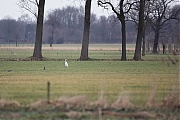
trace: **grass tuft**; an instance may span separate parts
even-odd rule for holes
[[[87,100],[86,97],[87,96],[81,95],[77,96],[75,96],[67,100],[67,105],[72,107],[75,108],[84,108]]]
[[[146,104],[146,107],[156,107],[157,105],[156,101],[157,89],[157,84],[158,83],[154,82],[153,88],[148,100]]]
[[[104,93],[102,90],[100,96],[98,100],[90,103],[90,106],[92,106],[99,109],[105,109],[109,107],[109,106],[108,102],[104,99]]]
[[[20,105],[20,103],[16,101],[8,101],[4,99],[1,99],[0,102],[0,107],[19,107]]]
[[[118,98],[116,102],[114,103],[112,103],[111,107],[114,109],[118,110],[122,110],[133,109],[135,108],[135,105],[131,102],[130,101],[130,96],[128,95],[123,94],[125,93],[121,93]]]
[[[172,94],[166,97],[162,102],[162,107],[169,108],[180,108],[179,94],[177,93],[172,93]]]
[[[40,100],[36,102],[35,102],[30,105],[32,107],[45,107],[49,106],[51,102],[50,103],[46,100]]]
[[[54,108],[62,107],[65,108],[65,107],[67,103],[67,98],[63,97],[61,97],[59,98],[53,101],[55,102],[53,102]]]

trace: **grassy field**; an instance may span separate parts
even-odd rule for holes
[[[1,46],[0,49],[0,57],[2,61],[0,61],[0,99],[11,100],[17,101],[22,105],[29,105],[39,100],[46,99],[47,91],[47,82],[51,82],[50,93],[50,99],[53,100],[63,97],[69,98],[74,96],[85,95],[89,101],[95,101],[102,97],[110,103],[112,103],[116,101],[120,95],[128,96],[128,98],[134,105],[145,106],[153,90],[156,90],[156,98],[157,102],[163,101],[172,91],[174,86],[177,92],[180,88],[179,84],[179,63],[172,64],[172,61],[176,62],[176,59],[179,59],[179,56],[167,55],[157,55],[147,54],[143,59],[143,61],[119,61],[121,54],[117,46],[105,45],[92,45],[89,54],[90,58],[95,59],[103,59],[105,60],[83,61],[76,61],[79,57],[80,52],[78,45],[69,45],[61,47],[61,49],[55,46],[53,50],[46,46],[43,49],[43,56],[47,58],[53,58],[53,61],[20,61],[17,59],[32,56],[32,49],[30,44],[30,48],[26,47],[18,47],[20,48]],[[59,60],[68,58],[69,68],[64,67],[64,61]],[[133,52],[130,50],[127,54],[127,59],[133,59]],[[4,61],[4,58],[16,58],[16,61]],[[132,44],[128,49],[132,50]],[[46,70],[42,69],[46,66]]]
[[[42,48],[43,52],[43,56],[47,58],[58,59],[78,59],[80,56],[81,45],[79,44],[67,44],[53,45],[53,48],[49,47],[49,45],[45,44]],[[120,58],[120,54],[121,46],[120,44],[91,44],[89,47],[90,50],[89,55],[93,60],[94,57],[94,59],[98,58],[99,59],[110,59],[115,58],[113,59],[118,59]],[[33,52],[33,45],[27,45],[21,44],[17,46],[19,47],[15,47],[15,45],[11,44],[9,45],[1,45],[0,50],[1,50],[0,57],[1,58],[22,58],[32,56]],[[129,48],[129,51],[134,49],[134,45],[132,44],[126,46]],[[111,52],[112,51],[114,52]]]
[[[52,46],[54,47],[49,47],[49,45],[45,44],[43,44],[42,51],[43,57],[47,58],[56,59],[72,59],[76,60],[79,59],[81,50],[81,45],[79,44],[56,44]],[[116,60],[121,58],[121,44],[90,44],[89,47],[89,57],[92,59],[101,59],[112,60]],[[0,46],[0,57],[1,59],[14,58],[26,58],[32,56],[33,52],[34,46],[33,44],[19,44],[17,48],[15,45],[16,44],[12,44],[6,45],[8,44],[3,44],[1,45]],[[134,52],[135,44],[127,44],[127,59],[132,59],[134,54]],[[164,56],[160,54],[155,55],[151,54],[149,54],[145,57],[142,57],[142,59],[149,61],[155,60],[159,60]]]

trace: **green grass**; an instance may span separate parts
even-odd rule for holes
[[[29,104],[38,100],[42,99],[46,99],[46,91],[47,81],[50,81],[51,85],[51,99],[54,99],[63,96],[69,97],[79,95],[87,95],[90,100],[95,100],[99,98],[101,91],[105,92],[104,93],[104,97],[109,101],[115,101],[121,92],[125,92],[131,96],[132,101],[138,104],[145,104],[145,103],[153,88],[154,81],[156,81],[158,88],[158,92],[157,99],[162,100],[172,89],[173,84],[175,79],[178,79],[177,72],[179,67],[171,65],[168,69],[167,65],[161,62],[153,61],[142,61],[138,62],[132,61],[123,62],[119,61],[88,61],[84,62],[76,61],[69,61],[69,68],[64,68],[64,61],[1,61],[0,66],[0,99],[14,100],[18,101],[23,104]],[[46,66],[47,70],[45,72],[42,68]],[[8,70],[12,70],[11,72],[7,72]]]
[[[131,97],[131,99],[134,103],[142,105],[146,103],[148,98],[150,94],[153,89],[153,85],[157,83],[157,98],[159,102],[161,100],[171,92],[175,80],[179,80],[179,64],[174,65],[168,60],[168,56],[170,56],[173,60],[177,58],[179,59],[178,56],[166,55],[157,54],[159,55],[148,54],[144,57],[141,58],[145,61],[131,61],[133,57],[133,51],[127,51],[127,57],[130,61],[120,61],[121,53],[119,50],[120,44],[98,44],[91,44],[89,48],[93,49],[89,51],[89,57],[94,61],[76,61],[80,56],[80,49],[81,45],[76,44],[72,45],[71,44],[53,45],[53,48],[49,48],[48,45],[43,45],[43,57],[55,59],[54,61],[19,61],[18,62],[18,58],[26,58],[32,56],[33,49],[33,45],[25,45],[21,44],[16,48],[14,45],[1,45],[0,50],[0,59],[9,58],[13,58],[17,59],[17,61],[0,61],[0,99],[14,100],[18,101],[22,104],[29,104],[38,100],[42,99],[46,99],[47,81],[50,81],[51,85],[51,99],[55,99],[62,96],[66,96],[69,97],[79,95],[85,95],[91,100],[97,100],[100,96],[102,90],[104,93],[104,97],[110,102],[115,101],[118,97],[121,92],[124,92]],[[59,59],[64,59],[68,59],[69,68],[65,68],[64,61],[59,61]],[[127,49],[131,49],[135,46],[132,44],[127,45]],[[64,50],[60,50],[56,48],[64,48]],[[47,70],[43,71],[44,65]],[[161,61],[162,57],[165,61],[163,62]],[[9,73],[8,70],[13,70]],[[105,49],[112,49],[110,50],[103,50]],[[75,50],[71,50],[72,47]],[[22,47],[21,49],[17,48]]]
[[[121,54],[120,45],[112,44],[111,45],[105,44],[91,44],[89,53],[90,61],[78,61],[80,54],[80,45],[76,44],[72,45],[68,44],[58,45],[53,45],[53,48],[49,48],[48,45],[43,45],[43,56],[46,58],[50,58],[49,61],[20,61],[20,58],[27,58],[33,55],[33,45],[25,45],[21,44],[17,47],[10,45],[0,45],[0,100],[3,99],[6,101],[17,101],[22,105],[18,107],[0,107],[0,119],[49,119],[72,118],[67,116],[67,113],[73,110],[81,112],[82,108],[74,108],[67,110],[63,107],[55,108],[53,106],[44,108],[43,107],[33,108],[29,107],[29,104],[47,98],[47,82],[50,81],[50,99],[54,100],[60,97],[66,97],[68,98],[79,95],[83,95],[87,96],[88,101],[93,102],[99,99],[103,91],[103,98],[107,100],[111,104],[115,102],[120,95],[128,96],[131,102],[140,107],[130,110],[116,110],[109,108],[109,112],[115,112],[118,114],[126,117],[121,119],[134,119],[130,116],[140,112],[157,113],[157,119],[167,119],[172,116],[175,118],[179,118],[178,110],[165,109],[160,110],[157,108],[148,108],[144,107],[153,91],[155,85],[157,85],[156,98],[157,102],[162,102],[172,91],[173,85],[180,90],[179,81],[180,83],[179,74],[179,62],[174,65],[175,59],[179,60],[179,55],[174,56],[170,54],[166,55],[157,54],[157,55],[148,53],[142,57],[143,61],[132,61],[134,52],[132,49],[134,45],[127,45],[127,61],[120,61]],[[99,115],[95,116],[92,114],[96,114],[97,110],[94,105],[91,110],[92,115],[88,116],[83,111],[81,118],[88,119],[98,119]],[[69,68],[64,67],[64,59],[68,59]],[[117,117],[108,114],[107,119],[116,119]],[[103,120],[107,117],[103,115]],[[45,65],[46,70],[43,69]]]

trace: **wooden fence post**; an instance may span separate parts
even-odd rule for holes
[[[50,82],[48,80],[47,85],[47,102],[50,103]]]

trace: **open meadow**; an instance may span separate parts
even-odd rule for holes
[[[126,108],[132,112],[137,112],[135,109],[142,109],[144,107],[156,107],[157,110],[162,105],[168,108],[170,104],[167,102],[168,96],[172,97],[174,101],[179,100],[180,81],[179,76],[179,55],[175,55],[169,54],[165,55],[159,54],[155,55],[148,53],[142,57],[143,61],[133,61],[134,46],[133,44],[127,45],[127,61],[120,61],[121,55],[121,46],[118,44],[99,44],[90,45],[89,57],[92,59],[88,61],[79,61],[81,45],[55,45],[51,48],[47,45],[43,45],[43,55],[46,59],[39,61],[31,61],[28,57],[32,56],[33,50],[33,45],[20,45],[16,47],[13,45],[4,45],[2,44],[0,48],[0,111],[5,111],[1,113],[11,114],[11,112],[7,113],[7,109],[2,107],[7,105],[1,101],[14,101],[15,106],[30,108],[34,105],[39,107],[38,102],[45,100],[47,100],[47,82],[50,82],[50,104],[54,106],[54,107],[50,109],[56,111],[56,109],[60,110],[59,106],[55,105],[55,101],[64,99],[69,100],[75,96],[80,96],[80,101],[84,98],[86,102],[82,101],[83,111],[88,106],[93,105],[93,109],[97,115],[90,115],[89,119],[95,116],[102,117],[100,113],[102,113],[104,109],[115,110],[117,117],[124,118],[128,118],[128,116],[120,116],[119,114],[125,110]],[[146,113],[145,118],[172,118],[176,119],[180,118],[177,111],[173,111],[172,117],[169,112],[168,117],[165,113],[160,111],[158,115],[151,111],[148,115]],[[72,118],[67,112],[72,112],[66,105],[65,112],[61,117],[65,114],[67,118]],[[31,117],[27,117],[25,113],[22,114],[18,113],[18,118],[31,118]],[[87,118],[88,114],[79,115],[79,109],[76,117],[83,117]],[[67,59],[69,66],[67,69],[64,65],[64,59]],[[119,105],[112,106],[118,102],[126,105],[116,108]],[[4,116],[0,114],[0,119],[8,116]],[[50,117],[44,116],[45,120]],[[38,114],[31,113],[32,116]],[[131,118],[135,118],[134,113]],[[95,103],[98,101],[102,101],[99,103]],[[55,118],[59,118],[55,114]],[[38,117],[43,118],[43,116],[39,116]],[[46,70],[43,70],[45,66]],[[73,104],[70,101],[69,104]],[[101,103],[104,105],[99,105]],[[129,117],[130,113],[128,113]],[[50,118],[52,118],[53,114]]]

